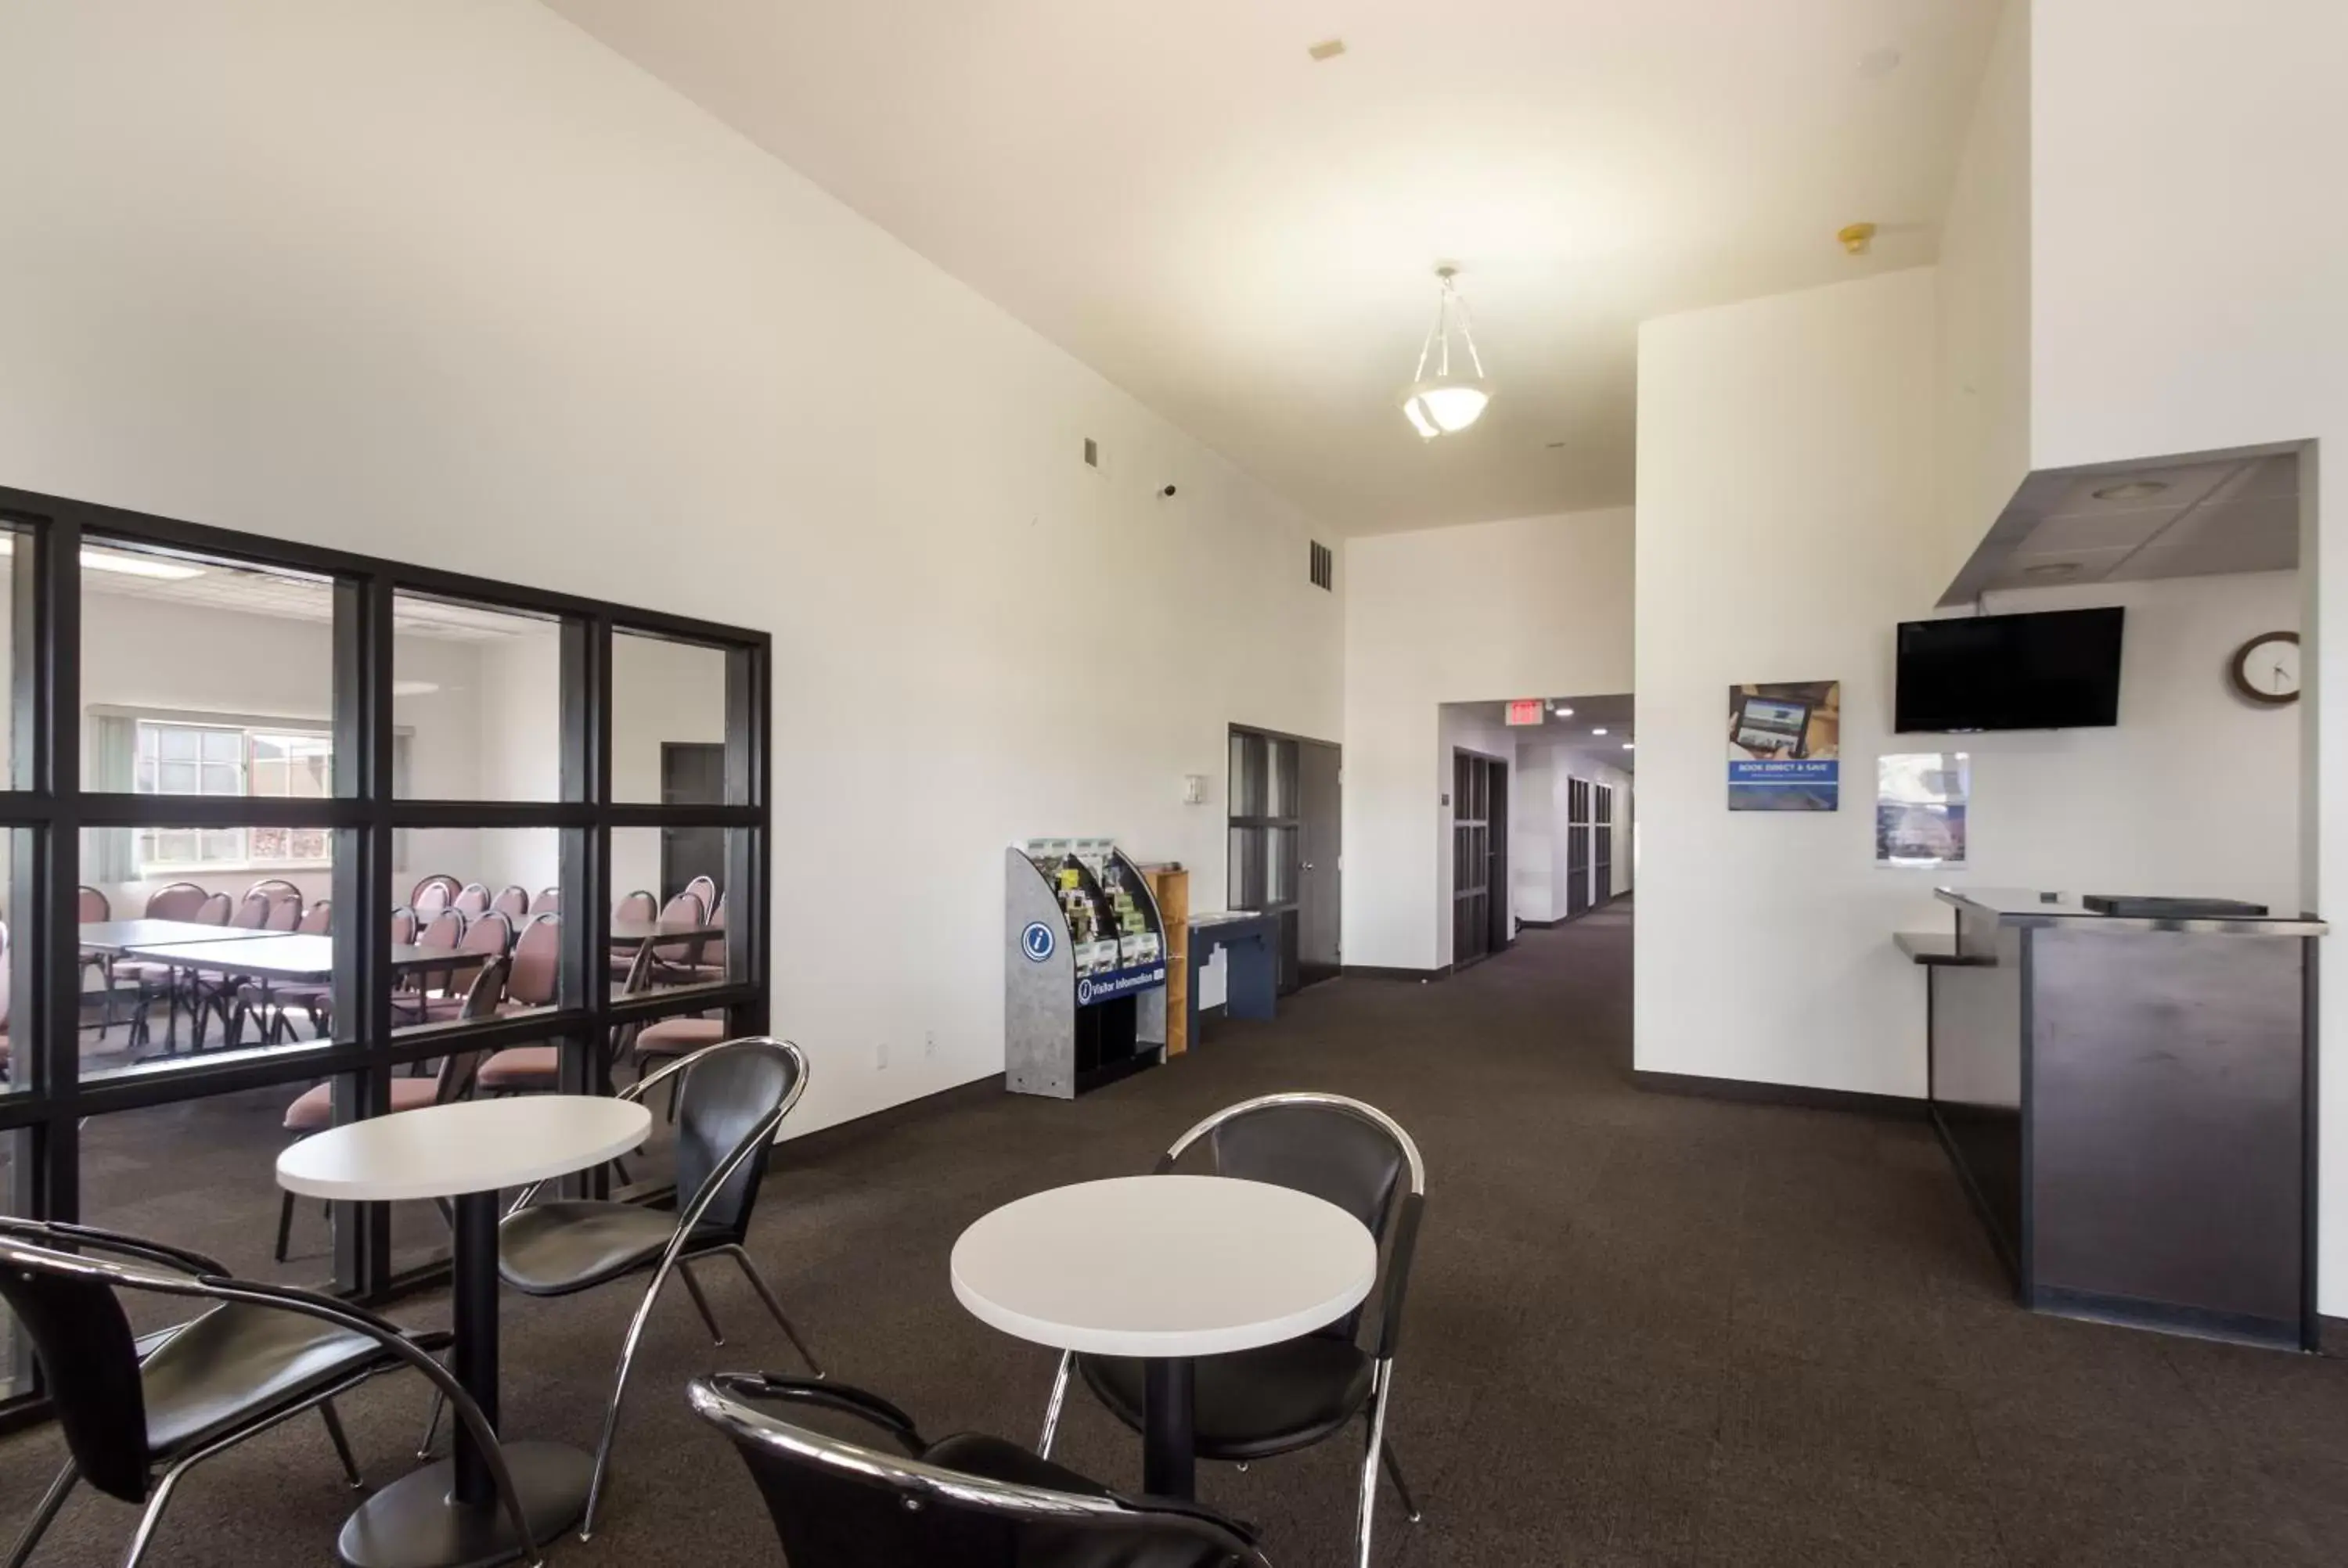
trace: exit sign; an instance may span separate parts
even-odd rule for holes
[[[1506,723],[1510,726],[1540,725],[1544,720],[1544,704],[1542,700],[1510,701],[1507,704]]]

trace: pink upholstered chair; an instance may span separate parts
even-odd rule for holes
[[[509,885],[499,892],[490,906],[492,911],[504,915],[518,927],[529,917],[531,913],[530,894],[527,889],[516,885]]]
[[[398,1021],[405,1023],[455,1021],[468,1004],[470,990],[458,995],[457,987],[465,984],[464,970],[470,966],[453,966],[441,994],[395,998],[395,1010],[404,1015]],[[466,926],[456,950],[459,955],[495,960],[505,960],[513,947],[512,925],[500,914],[487,911]],[[429,942],[419,942],[418,946],[434,946]]]
[[[478,882],[464,884],[451,905],[469,920],[490,912],[493,901],[486,886]]]

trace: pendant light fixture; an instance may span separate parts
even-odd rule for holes
[[[1404,394],[1401,406],[1413,425],[1425,441],[1466,429],[1480,417],[1491,395],[1474,342],[1467,307],[1455,288],[1456,268],[1447,265],[1437,268],[1440,290],[1437,319],[1422,347],[1414,383]],[[1452,355],[1455,336],[1463,351],[1456,369]]]

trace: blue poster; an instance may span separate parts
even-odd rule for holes
[[[1730,688],[1728,738],[1728,808],[1733,811],[1833,811],[1838,809],[1839,682],[1818,682],[1739,685]]]

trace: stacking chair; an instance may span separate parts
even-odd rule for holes
[[[688,881],[684,891],[696,897],[704,910],[713,909],[719,901],[720,895],[715,879],[705,874],[696,876]]]
[[[478,1050],[453,1051],[440,1059],[438,1071],[430,1077],[396,1075],[390,1078],[390,1113],[464,1099],[472,1090],[483,1052]],[[287,1106],[283,1124],[297,1142],[333,1125],[331,1081],[315,1084]],[[474,979],[460,1018],[466,1021],[491,1017],[504,983],[504,963],[500,961],[486,965]],[[286,1261],[294,1202],[292,1192],[283,1192],[273,1255],[278,1263]]]
[[[466,983],[463,972],[468,966],[458,965],[444,978],[444,993],[437,996],[420,993],[395,999],[395,1008],[406,1014],[405,1023],[446,1022],[456,1019],[465,1005],[465,997],[458,993],[457,987]],[[513,946],[513,927],[504,916],[488,911],[468,923],[455,951],[461,957],[494,960],[506,958]]]
[[[452,904],[462,887],[454,876],[445,874],[434,874],[422,878],[412,890],[408,905],[421,919],[427,920]]]
[[[394,933],[394,943],[454,955],[462,942],[466,927],[465,917],[452,908],[442,907],[427,918],[409,942],[400,943],[397,929]],[[404,1011],[421,1018],[420,1006],[427,992],[449,989],[454,984],[455,965],[448,968],[410,972],[402,980],[392,999],[396,1020]]]
[[[446,1332],[413,1332],[335,1297],[297,1288],[237,1280],[210,1257],[160,1244],[77,1225],[0,1218],[0,1291],[38,1358],[70,1455],[7,1558],[13,1568],[23,1563],[77,1482],[144,1508],[125,1563],[134,1568],[147,1553],[174,1489],[194,1465],[312,1409],[317,1409],[352,1487],[364,1485],[332,1400],[378,1373],[412,1368],[451,1401],[484,1453],[527,1560],[538,1561],[538,1549],[491,1425],[475,1401],[430,1353],[450,1342]],[[206,1310],[145,1348],[133,1337],[118,1293],[127,1289],[208,1303]]]
[[[134,1046],[145,1043],[149,1036],[147,1013],[158,995],[170,1010],[167,1019],[167,1040],[175,1034],[179,973],[173,966],[143,959],[116,959],[108,968],[113,979],[129,979],[135,988],[134,1014],[130,1023],[130,1043]],[[149,895],[142,912],[144,918],[196,922],[211,905],[211,896],[199,885],[183,881],[167,885]]]
[[[759,1036],[726,1041],[685,1058],[623,1091],[617,1098],[634,1101],[663,1078],[680,1074],[675,1214],[616,1201],[579,1199],[531,1204],[540,1185],[525,1189],[499,1225],[500,1276],[509,1286],[535,1296],[571,1295],[650,1268],[652,1276],[624,1337],[579,1533],[591,1537],[631,1366],[652,1308],[673,1270],[681,1276],[716,1343],[724,1337],[691,1270],[692,1262],[724,1254],[736,1264],[793,1346],[819,1378],[820,1369],[743,1245],[760,1189],[767,1145],[807,1087],[807,1059],[797,1045]]]
[[[705,984],[723,983],[729,979],[726,942],[722,935],[712,938],[695,950],[690,962],[681,965],[664,965],[675,984]],[[708,916],[708,924],[722,930],[727,924],[727,903],[721,894]]]
[[[390,938],[395,946],[415,946],[419,929],[419,921],[416,910],[403,906],[392,911]]]
[[[100,982],[99,1040],[103,1041],[111,1025],[114,997],[113,954],[83,952],[79,955],[77,975],[77,983],[83,970],[94,972]],[[110,904],[101,890],[87,885],[77,886],[77,922],[84,925],[111,920]]]
[[[527,919],[531,913],[530,894],[527,889],[516,885],[509,885],[499,893],[490,907],[493,911],[502,914],[518,926]]]
[[[1195,1451],[1200,1459],[1243,1463],[1300,1450],[1334,1436],[1361,1416],[1368,1423],[1354,1535],[1357,1563],[1368,1568],[1377,1477],[1382,1463],[1411,1522],[1420,1518],[1385,1431],[1404,1302],[1425,1193],[1424,1162],[1409,1135],[1385,1113],[1357,1100],[1320,1092],[1283,1092],[1250,1100],[1212,1114],[1183,1134],[1157,1163],[1159,1173],[1173,1173],[1187,1153],[1203,1143],[1209,1173],[1270,1183],[1318,1196],[1356,1216],[1386,1252],[1375,1342],[1365,1350],[1360,1343],[1363,1316],[1360,1309],[1313,1334],[1257,1349],[1201,1358],[1195,1362]],[[1143,1429],[1144,1362],[1135,1358],[1068,1353],[1060,1360],[1037,1451],[1048,1459],[1072,1367],[1112,1413],[1138,1432]]]
[[[469,921],[489,912],[493,900],[486,885],[477,882],[464,884],[452,902],[452,906]]]
[[[220,969],[192,968],[186,971],[193,1046],[202,1050],[209,1014],[216,1010],[221,1018],[224,1045],[232,1047],[238,1042],[234,1035],[233,1000],[249,977]],[[229,923],[232,928],[257,933],[267,929],[275,906],[274,897],[257,885],[238,902]]]
[[[559,999],[559,973],[561,928],[558,914],[538,916],[524,929],[515,943],[505,1001],[499,1009],[499,1013],[515,1013],[554,1004]],[[481,1065],[478,1088],[486,1094],[551,1091],[559,1087],[559,1048],[551,1043],[514,1046],[497,1051]]]
[[[303,896],[295,885],[283,878],[266,878],[253,884],[245,894],[247,900],[259,896],[268,900],[269,912],[262,928],[275,931],[293,931],[298,927],[304,908]]]
[[[241,1040],[243,1019],[258,1011],[263,1015],[263,1043],[284,1043],[292,1039],[289,1024],[291,1008],[299,1007],[307,1014],[314,1038],[323,1038],[327,1030],[332,1000],[331,982],[280,982],[265,987],[250,983],[240,988],[230,1031],[231,1043]],[[331,935],[332,899],[321,898],[304,907],[295,929],[298,934]]]
[[[647,890],[638,889],[624,896],[613,906],[612,917],[614,925],[625,921],[650,922],[657,918],[661,908],[654,895]],[[616,950],[610,959],[610,974],[613,980],[619,981],[630,968],[632,959],[621,957]]]
[[[530,898],[530,913],[533,915],[559,912],[561,907],[561,893],[558,887],[550,886],[541,889]]]
[[[764,1374],[720,1373],[687,1384],[689,1406],[731,1440],[761,1492],[791,1568],[900,1568],[911,1564],[988,1568],[1270,1568],[1250,1529],[1201,1506],[1155,1498],[1129,1499],[1007,1440],[974,1433],[927,1442],[902,1411],[875,1396],[840,1385]],[[761,1407],[788,1403],[858,1418],[885,1434],[889,1448],[855,1443],[782,1419]]]

